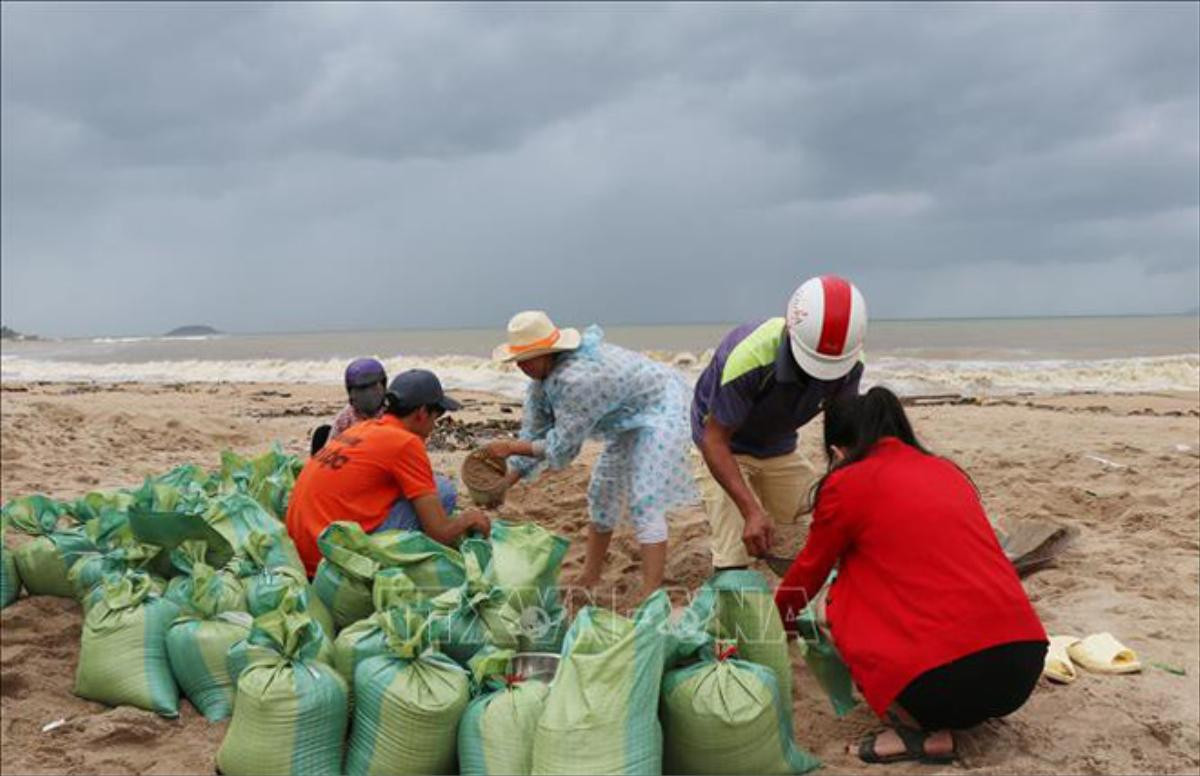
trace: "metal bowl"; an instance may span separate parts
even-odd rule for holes
[[[511,661],[511,672],[521,675],[526,679],[531,679],[550,682],[555,675],[560,658],[557,653],[527,652],[515,654]]]

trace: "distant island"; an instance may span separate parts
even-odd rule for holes
[[[41,338],[35,335],[22,333],[0,324],[0,340],[29,341],[37,341]]]
[[[166,337],[184,337],[205,336],[221,334],[221,332],[216,329],[206,325],[187,325],[175,328],[163,335]]]

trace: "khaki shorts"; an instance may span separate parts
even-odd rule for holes
[[[818,476],[817,471],[798,450],[788,454],[762,459],[740,454],[733,455],[744,479],[764,509],[776,523],[791,524],[796,522],[799,516],[809,510],[809,491]],[[698,464],[696,479],[711,529],[711,544],[714,567],[747,566],[751,559],[742,542],[744,520],[735,503],[715,479],[701,457]]]

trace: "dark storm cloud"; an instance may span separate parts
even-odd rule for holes
[[[961,315],[1172,311],[1196,305],[1200,279],[1200,6],[1193,4],[740,5],[4,4],[0,54],[3,319],[11,326],[50,333],[142,332],[196,320],[235,330],[411,325],[496,325],[521,306],[542,306],[573,322],[708,321],[777,314],[791,288],[811,272],[841,271],[861,284],[875,315]]]

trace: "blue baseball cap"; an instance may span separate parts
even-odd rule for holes
[[[387,382],[386,372],[381,362],[373,358],[360,358],[351,362],[346,369],[344,377],[346,389],[367,387],[376,383]]]
[[[462,405],[458,402],[445,395],[440,381],[433,372],[421,369],[410,369],[399,374],[392,380],[387,392],[400,407],[417,407],[429,405],[439,406],[445,411],[454,411],[460,409]]]

